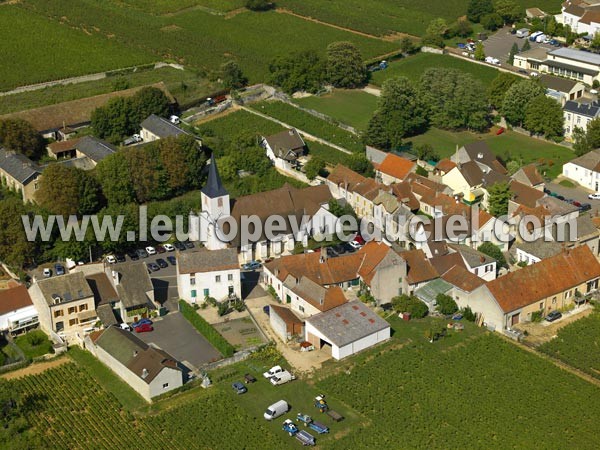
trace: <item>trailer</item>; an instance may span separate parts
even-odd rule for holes
[[[329,428],[325,425],[319,422],[313,421],[312,422],[308,424],[308,427],[315,431],[319,434],[322,434],[329,433]]]
[[[315,439],[311,434],[304,430],[300,430],[295,434],[296,439],[300,441],[304,446],[312,446],[316,445],[316,443]]]
[[[289,419],[287,419],[283,422],[282,429],[290,435],[288,436],[295,436],[298,432],[299,431],[296,425]]]
[[[330,417],[330,418],[336,422],[340,422],[340,421],[344,420],[344,417],[335,411],[331,410],[330,410],[325,413]]]

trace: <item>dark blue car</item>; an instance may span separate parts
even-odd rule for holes
[[[55,269],[55,274],[58,275],[64,275],[65,273],[65,269],[63,265],[57,263],[54,267]]]
[[[144,318],[142,319],[139,320],[139,321],[132,324],[131,325],[132,328],[136,328],[140,326],[145,324],[150,325],[154,324],[153,323],[150,319]]]

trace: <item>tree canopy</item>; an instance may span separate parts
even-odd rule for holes
[[[22,154],[32,159],[37,159],[43,154],[45,145],[44,140],[34,127],[27,121],[20,119],[7,119],[5,120],[0,120],[0,145],[7,150]]]
[[[35,254],[35,242],[28,242],[23,226],[21,216],[26,215],[28,212],[20,198],[13,197],[9,197],[0,201],[0,259],[7,264],[17,267],[21,267],[26,263],[31,262]]]
[[[507,182],[503,182],[501,183],[497,183],[493,185],[488,188],[489,200],[488,199],[489,205],[488,210],[490,214],[496,217],[500,217],[504,215],[508,214],[508,207],[509,201],[512,195]]]
[[[531,132],[539,135],[543,135],[549,139],[555,139],[560,138],[563,134],[564,118],[562,109],[560,104],[553,99],[544,95],[542,95],[533,99],[529,104],[526,109],[524,127]]]
[[[494,12],[494,6],[491,0],[470,0],[467,10],[467,17],[470,21],[475,22],[479,22],[484,15],[489,14]]]
[[[485,242],[478,246],[477,250],[480,252],[485,254],[493,258],[498,262],[499,266],[506,266],[506,261],[504,256],[502,252],[499,247],[490,242]]]
[[[238,89],[246,85],[248,80],[244,75],[241,69],[235,61],[228,61],[221,65],[220,70],[220,76],[223,86],[227,89]]]
[[[493,107],[498,108],[502,106],[506,93],[511,86],[522,79],[513,74],[505,72],[499,72],[497,76],[492,81],[488,89],[489,102]]]
[[[501,108],[501,112],[509,124],[522,126],[525,120],[526,112],[528,106],[536,97],[545,95],[545,89],[537,80],[523,80],[512,85],[506,93]]]
[[[341,41],[329,44],[327,48],[327,61],[326,68],[328,81],[334,86],[340,88],[355,88],[364,85],[367,80],[367,70],[359,50],[352,42]]]
[[[315,51],[309,50],[307,51],[297,52],[277,58],[269,65],[270,77],[270,83],[281,88],[285,92],[289,94],[299,91],[304,91],[312,93],[318,92],[325,80],[326,67],[325,60],[320,57]]]
[[[443,293],[439,293],[436,297],[436,301],[437,305],[436,308],[438,312],[444,315],[448,315],[453,314],[458,311],[458,307],[456,303],[452,297]]]
[[[321,158],[317,156],[313,156],[310,160],[304,167],[306,177],[310,180],[314,180],[318,174],[325,169],[325,161]]]
[[[426,316],[428,312],[428,307],[420,300],[414,296],[409,296],[404,294],[392,298],[392,306],[396,312],[402,313],[406,312],[410,313],[412,318],[418,319]]]

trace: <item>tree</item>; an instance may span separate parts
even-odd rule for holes
[[[476,318],[476,317],[471,308],[467,306],[467,307],[461,309],[461,313],[462,313],[464,319],[470,322],[474,322]]]
[[[482,16],[492,13],[494,10],[492,0],[470,0],[467,11],[467,17],[470,21],[475,22],[479,22]]]
[[[530,102],[535,98],[541,95],[545,95],[545,89],[537,80],[523,80],[512,85],[507,91],[501,108],[501,112],[510,124],[522,126],[525,120],[526,110]]]
[[[21,268],[25,263],[30,263],[35,255],[35,242],[28,241],[24,230],[21,217],[28,214],[28,212],[20,199],[15,197],[9,197],[0,201],[0,259],[4,262],[12,266]],[[34,218],[30,217],[30,223]]]
[[[533,99],[526,108],[524,127],[529,131],[533,133],[543,135],[549,139],[555,139],[560,138],[563,134],[564,119],[562,109],[559,103],[544,94]]]
[[[426,30],[426,34],[430,36],[438,36],[443,38],[446,34],[448,30],[448,26],[446,22],[443,18],[436,18],[431,21],[428,26]]]
[[[170,104],[167,97],[163,91],[155,87],[144,87],[131,98],[129,108],[130,108],[129,119],[136,132],[139,125],[143,121],[149,116],[153,114],[163,117],[168,116]]]
[[[500,217],[508,214],[508,203],[512,196],[508,183],[504,182],[493,184],[488,188],[489,202],[488,212],[495,217]]]
[[[267,0],[246,0],[246,1],[245,5],[247,9],[254,11],[266,11],[274,7],[274,4]]]
[[[355,88],[363,85],[367,80],[367,71],[362,59],[360,52],[353,43],[344,41],[331,43],[327,48],[327,59],[326,68],[328,81],[334,86],[340,88]]]
[[[502,106],[504,99],[506,93],[511,86],[517,82],[521,80],[521,78],[513,74],[505,72],[500,72],[492,81],[488,90],[489,101],[492,106],[498,109]]]
[[[396,312],[402,313],[406,312],[410,313],[412,318],[418,319],[422,318],[426,316],[428,312],[428,307],[420,300],[414,296],[409,296],[404,294],[392,298],[392,306]]]
[[[587,124],[586,136],[588,143],[591,149],[600,148],[600,118],[596,118],[592,120]]]
[[[281,88],[285,92],[289,94],[299,91],[314,93],[318,92],[321,88],[325,80],[324,75],[326,71],[325,62],[316,52],[310,50],[308,51],[298,52],[282,57],[276,59],[269,65],[270,77],[270,83]]]
[[[517,43],[513,43],[513,44],[509,53],[508,61],[507,62],[511,65],[515,64],[514,63],[514,57],[519,51]]]
[[[435,150],[432,145],[428,144],[421,144],[414,147],[415,153],[419,160],[426,161],[439,161],[440,158],[438,153]]]
[[[328,210],[337,217],[341,217],[345,215],[348,215],[356,217],[356,214],[352,207],[349,203],[346,203],[342,206],[338,201],[334,199],[330,199],[328,203]]]
[[[166,182],[168,186],[175,194],[180,193],[187,183],[188,179],[188,168],[186,158],[179,143],[175,138],[171,137],[165,139],[161,139],[158,144],[158,151],[161,164],[166,172]]]
[[[37,159],[43,154],[44,148],[44,140],[33,126],[28,122],[22,119],[8,119],[4,120],[0,120],[0,146],[2,146],[7,150],[22,154],[32,159]]]
[[[459,18],[452,30],[452,32],[455,36],[464,37],[468,37],[473,31],[471,23],[467,20],[463,18]]]
[[[44,171],[39,183],[39,189],[36,194],[36,198],[41,206],[54,213],[62,216],[89,214],[95,212],[99,207],[101,202],[99,194],[100,191],[98,183],[88,173],[83,170],[59,164],[50,164]]]
[[[485,15],[481,17],[480,22],[483,27],[488,30],[494,31],[503,26],[504,23],[502,18],[499,14],[495,13],[491,13]]]
[[[504,255],[499,247],[490,242],[483,242],[477,249],[478,251],[487,255],[495,259],[499,265],[499,266],[504,267],[506,266],[506,261]]]
[[[366,177],[371,177],[374,175],[374,171],[373,167],[371,163],[364,154],[360,153],[354,153],[350,155],[347,161],[347,166],[352,170],[361,174]]]
[[[317,156],[313,156],[308,163],[304,166],[305,174],[309,180],[315,180],[316,176],[324,170],[325,166],[325,161],[321,158]]]
[[[444,315],[449,315],[453,314],[458,311],[458,307],[456,303],[452,297],[443,293],[439,293],[436,297],[436,301],[437,305],[436,308],[438,312]]]
[[[476,47],[474,54],[474,58],[479,61],[483,61],[486,57],[483,44],[482,42],[479,42]]]
[[[221,65],[220,70],[220,77],[224,87],[227,89],[238,89],[246,85],[248,80],[247,79],[238,65],[235,61],[229,61]]]
[[[136,198],[139,203],[144,203],[150,200],[155,200],[165,198],[159,194],[161,177],[163,170],[156,165],[159,160],[158,149],[156,145],[151,144],[145,147],[132,147],[127,151],[126,156],[129,167],[134,168],[131,172],[131,179]]]
[[[206,164],[207,158],[206,154],[196,140],[194,136],[186,134],[178,137],[177,142],[180,147],[181,151],[185,158],[187,179],[186,182],[187,189],[197,189],[203,186],[205,177],[204,170]]]
[[[488,108],[485,90],[481,82],[473,78],[470,74],[454,69],[430,68],[425,71],[420,80],[420,91],[423,103],[429,107],[429,123],[436,127],[446,129],[461,129],[484,130],[488,125]]]
[[[591,42],[590,41],[590,46],[591,48],[596,50],[600,49],[600,33],[595,33],[595,34]]]
[[[410,54],[414,52],[415,48],[413,41],[409,38],[405,36],[401,39],[400,44],[400,49],[403,54]]]
[[[531,49],[531,45],[530,44],[529,39],[525,39],[525,41],[521,49],[521,52],[523,52],[527,51]]]
[[[520,163],[514,160],[510,160],[506,165],[506,168],[508,172],[508,174],[512,176],[515,173],[520,169],[521,165]]]
[[[500,15],[505,22],[509,23],[513,23],[519,20],[524,14],[522,9],[516,1],[512,0],[494,0],[494,6],[495,12]]]
[[[587,134],[582,128],[578,127],[574,127],[572,134],[572,140],[574,141],[573,148],[574,153],[578,156],[582,156],[592,150],[592,148],[587,139]]]
[[[96,176],[102,187],[103,193],[109,204],[118,204],[122,205],[135,201],[135,194],[132,183],[131,176],[131,169],[128,164],[127,158],[123,152],[117,152],[108,156],[98,163],[95,170]]]
[[[418,92],[410,80],[404,77],[397,77],[386,80],[383,84],[381,94],[378,100],[378,106],[370,122],[365,135],[366,142],[376,147],[386,149],[394,148],[400,145],[404,137],[414,135],[423,131],[427,123],[426,115],[427,109]]]

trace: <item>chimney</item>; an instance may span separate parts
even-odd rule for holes
[[[113,270],[111,273],[114,285],[116,286],[119,285],[119,274],[117,271]]]
[[[477,154],[477,158],[479,159],[483,159],[483,152],[482,154],[481,152]]]
[[[143,379],[147,378],[148,374],[148,372],[146,368],[143,368],[142,373],[142,377]]]
[[[136,357],[138,355],[138,351],[136,350],[134,350],[133,353],[133,357]]]
[[[485,262],[485,258],[484,256],[480,256],[480,262],[483,263]]]
[[[294,129],[290,129],[289,131],[289,135],[292,136],[294,136]]]

